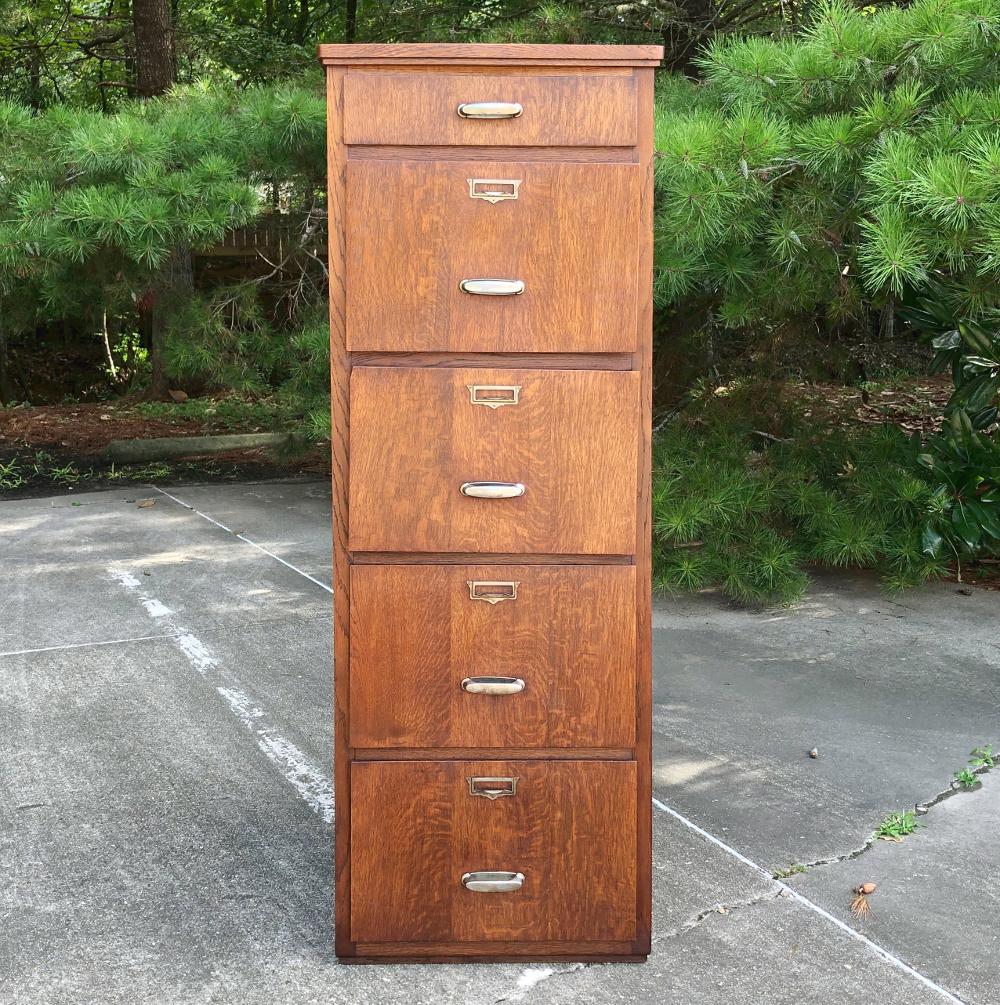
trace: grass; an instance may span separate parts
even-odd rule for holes
[[[875,832],[875,836],[880,839],[897,841],[915,832],[917,828],[921,826],[917,821],[915,813],[911,811],[889,813],[878,826]]]

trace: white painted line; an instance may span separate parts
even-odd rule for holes
[[[253,702],[246,693],[235,688],[216,686],[215,690],[223,699],[238,721],[253,734],[258,747],[315,813],[329,824],[334,818],[334,794],[331,780],[320,769],[313,765],[302,751],[267,723],[267,713]],[[218,659],[204,643],[184,628],[174,625],[177,629],[174,635],[160,637],[170,638],[194,670],[203,677],[221,673]],[[156,598],[146,593],[140,580],[126,570],[112,568],[107,571],[126,591],[135,596],[150,616],[169,618],[172,612]]]
[[[116,645],[150,640],[175,639],[177,633],[147,636],[68,644],[0,652],[0,657],[66,650]]]
[[[770,872],[653,796],[652,801],[656,808],[668,814],[707,841],[718,847],[754,871],[770,880],[788,896],[833,924],[851,938],[863,944],[890,965],[912,977],[953,1005],[967,1005],[962,1000],[929,978],[914,969],[888,950],[874,942],[788,885],[774,878]]]
[[[302,576],[329,593],[333,593],[331,586],[317,579],[308,573],[270,551],[266,548],[242,534],[233,532],[230,528],[189,504],[156,485],[151,485],[154,490],[164,495],[179,505],[191,511],[261,552]]]
[[[225,699],[236,716],[246,728],[255,734],[259,749],[279,768],[286,779],[298,792],[300,796],[325,822],[330,823],[334,815],[334,794],[330,780],[312,764],[301,750],[270,728],[258,728],[258,722],[264,719],[267,713],[251,703],[251,699],[242,691],[220,687],[216,690]]]

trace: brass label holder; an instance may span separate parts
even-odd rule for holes
[[[470,393],[471,404],[482,405],[495,410],[505,405],[518,405],[522,385],[467,385]]]
[[[511,797],[516,794],[519,776],[467,776],[470,795],[485,798],[492,801],[505,797]]]
[[[518,199],[518,191],[522,181],[518,179],[491,179],[467,178],[470,198],[483,200],[494,205],[502,201],[514,200]]]
[[[493,605],[508,600],[516,600],[520,581],[468,581],[470,600],[481,600]]]

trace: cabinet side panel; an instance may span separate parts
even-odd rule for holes
[[[652,344],[653,305],[652,298],[653,258],[653,108],[654,78],[652,69],[635,70],[638,88],[638,159],[644,170],[640,211],[640,253],[637,280],[638,326],[636,363],[640,371],[640,431],[639,435],[636,564],[637,685],[636,702],[636,756],[638,776],[637,833],[637,930],[634,951],[641,955],[650,951],[652,915],[652,869],[651,712],[652,694],[651,575],[652,567],[651,544]]]
[[[328,231],[330,344],[331,376],[333,554],[334,558],[334,641],[335,849],[336,892],[335,899],[336,952],[339,957],[355,955],[350,926],[350,861],[349,684],[350,583],[348,546],[349,398],[350,359],[346,346],[345,309],[345,244],[343,223],[345,216],[346,152],[343,142],[343,86],[345,70],[329,66],[326,71],[327,95]]]

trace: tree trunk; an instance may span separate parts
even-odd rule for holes
[[[135,41],[136,89],[139,96],[145,98],[152,97],[165,93],[175,81],[174,44],[170,0],[132,0],[132,16]]]
[[[345,13],[345,21],[344,38],[346,43],[352,43],[356,40],[357,26],[358,0],[346,0]]]
[[[169,381],[165,355],[168,317],[177,300],[191,297],[193,293],[193,267],[190,249],[182,245],[175,248],[161,269],[148,297],[142,299],[140,320],[149,352],[151,375],[148,397],[154,400],[161,400],[168,397]]]
[[[0,326],[0,404],[6,405],[13,403],[15,396],[15,392],[9,376],[8,367],[7,335],[4,329]]]

